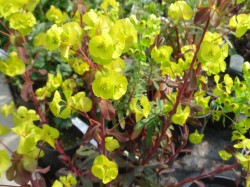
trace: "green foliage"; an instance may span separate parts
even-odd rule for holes
[[[1,111],[4,116],[12,114],[14,126],[11,130],[19,136],[19,143],[10,160],[5,153],[1,154],[4,170],[8,169],[7,174],[9,179],[17,181],[22,185],[28,184],[31,174],[38,171],[38,158],[44,156],[37,144],[46,145],[60,150],[60,145],[55,146],[55,140],[64,134],[60,131],[62,126],[71,126],[71,118],[76,116],[84,120],[90,126],[82,139],[86,145],[94,138],[98,144],[95,149],[83,147],[75,153],[81,160],[72,160],[63,154],[63,161],[80,179],[84,186],[92,186],[93,178],[88,175],[88,170],[104,184],[131,186],[137,183],[142,186],[149,184],[155,186],[166,183],[162,178],[168,167],[166,163],[170,164],[184,146],[179,146],[184,140],[196,144],[201,143],[204,137],[197,129],[191,134],[187,129],[187,124],[193,121],[199,125],[194,116],[212,113],[212,121],[224,120],[230,111],[237,115],[235,119],[228,118],[232,123],[232,140],[237,151],[233,154],[248,172],[250,141],[247,135],[250,128],[249,122],[250,110],[249,103],[250,63],[246,61],[242,67],[244,81],[226,74],[226,59],[233,42],[226,35],[234,30],[237,38],[245,36],[249,28],[249,18],[243,1],[234,1],[233,5],[226,1],[162,1],[134,0],[122,1],[110,0],[98,1],[12,0],[8,1],[0,0],[1,33],[7,36],[9,40],[5,46],[9,55],[0,59],[0,71],[18,84],[21,91],[20,95],[26,100],[31,100],[34,104],[34,110],[19,105],[15,111],[13,103],[3,106]],[[53,187],[70,186],[79,183],[74,175],[70,174],[54,182]],[[218,153],[224,161],[229,159],[231,155],[223,150]],[[10,130],[0,124],[0,135],[6,135]],[[118,168],[127,173],[118,177]],[[181,137],[176,136],[176,129],[181,130]],[[246,118],[239,121],[238,116],[243,114]],[[210,86],[210,78],[214,80],[214,85]],[[25,181],[20,183],[20,177]],[[236,8],[238,13],[234,16]]]
[[[236,29],[236,33],[235,33],[237,38],[238,38],[244,35],[250,28],[249,18],[250,16],[249,14],[241,14],[237,15],[236,17],[236,15],[231,18],[229,22],[229,26],[230,28],[234,28]]]
[[[87,97],[85,97],[85,93],[83,92],[79,92],[76,94],[72,96],[72,92],[71,90],[67,90],[63,92],[66,99],[66,101],[62,99],[62,98],[59,92],[57,91],[56,90],[52,101],[49,105],[49,107],[51,111],[54,115],[55,116],[60,118],[65,119],[69,117],[77,110],[81,112],[87,112],[91,110],[92,106],[92,101]]]

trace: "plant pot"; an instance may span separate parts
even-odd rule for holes
[[[205,184],[206,187],[243,187],[243,185],[239,184],[238,186],[234,180],[227,177],[220,176],[216,176],[214,177],[206,177],[199,180],[200,181]],[[190,184],[190,183],[183,186],[184,187],[199,187],[199,185],[193,182],[193,183]]]
[[[46,146],[41,147],[41,145],[37,145],[44,151],[44,156],[40,158],[39,157],[38,163],[40,167],[46,167],[50,166],[50,170],[48,173],[48,174],[52,174],[54,175],[56,171],[65,166],[61,160],[59,158],[60,153],[56,150],[50,147],[45,145]],[[73,136],[75,131],[75,137],[78,137],[78,140],[74,142],[70,143],[72,144],[64,148],[64,150],[65,154],[72,158],[76,151],[79,147],[81,143],[81,139],[82,133],[74,126],[73,126],[66,130],[73,133],[72,134]],[[74,137],[69,137],[67,138],[71,139]]]
[[[204,130],[206,127],[206,126],[212,115],[209,111],[208,113],[201,115],[197,116],[193,116],[193,117],[188,119],[187,124],[189,124],[189,133],[193,133],[197,129],[200,134],[204,132]]]

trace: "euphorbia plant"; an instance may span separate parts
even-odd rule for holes
[[[28,109],[23,106],[18,106],[17,111],[13,111],[13,104],[4,106],[2,110],[3,114],[12,113],[15,125],[12,130],[21,137],[17,151],[13,153],[14,158],[19,158],[23,168],[20,173],[31,173],[37,171],[37,159],[42,156],[42,149],[44,142],[57,149],[63,157],[63,161],[78,178],[89,184],[98,177],[98,181],[108,185],[128,185],[145,180],[154,185],[171,185],[162,181],[164,171],[168,166],[183,149],[189,139],[191,143],[197,144],[201,142],[204,136],[196,130],[189,134],[188,121],[195,116],[209,113],[213,113],[213,119],[217,119],[229,112],[235,112],[237,116],[242,113],[249,117],[249,89],[249,63],[245,63],[243,67],[245,81],[233,80],[226,74],[221,82],[218,74],[225,71],[229,45],[224,38],[228,31],[226,25],[236,30],[236,38],[244,35],[250,27],[247,21],[248,14],[242,14],[234,15],[232,10],[239,8],[245,2],[237,1],[216,1],[200,2],[196,14],[186,1],[178,1],[171,3],[167,9],[167,18],[161,18],[153,14],[147,13],[125,17],[120,16],[121,4],[113,0],[106,0],[101,3],[100,9],[91,9],[87,11],[85,5],[79,1],[75,2],[75,8],[68,14],[52,5],[46,14],[47,22],[46,29],[39,33],[35,33],[36,20],[32,13],[38,1],[28,1],[17,3],[0,1],[0,17],[5,18],[1,23],[8,33],[1,32],[9,37],[11,43],[9,49],[9,57],[0,61],[1,71],[8,76],[13,77],[22,75],[24,84],[21,95],[25,98],[33,101],[35,110]],[[93,138],[98,142],[93,152],[84,147],[77,151],[77,155],[89,155],[85,159],[92,162],[92,166],[88,168],[75,166],[70,157],[66,155],[58,140],[59,132],[48,118],[47,113],[52,113],[55,117],[66,119],[76,116],[83,118],[88,122],[89,127],[83,139],[86,146]],[[233,140],[238,140],[236,148],[248,149],[248,139],[243,135],[249,130],[242,127],[248,122],[247,118],[241,121],[234,122]],[[55,56],[59,65],[55,68],[37,65],[38,57],[42,50],[49,56]],[[75,185],[75,179],[73,175],[69,174],[55,181],[53,187]],[[45,75],[46,81],[38,88],[33,87],[32,82],[38,80],[32,77],[34,72]],[[231,152],[242,165],[244,169],[248,172],[246,165],[249,159],[246,154]],[[212,95],[207,94],[207,76],[214,76],[215,84]],[[174,144],[178,145],[173,134],[178,125],[183,135],[180,145],[175,150]],[[213,174],[238,167],[237,161],[236,164],[214,170],[208,174]],[[3,169],[7,169],[10,162],[5,150],[2,155]],[[194,179],[188,178],[175,185],[177,186],[203,177],[207,174],[201,174]],[[221,150],[220,155],[225,160],[229,157],[227,152]],[[9,168],[7,173],[12,173],[16,163]],[[21,182],[16,178],[10,177],[22,185],[29,181]],[[6,127],[1,127],[3,134],[7,132]],[[42,146],[36,148],[37,142],[42,142]],[[168,2],[163,2],[159,6],[167,6]],[[61,67],[68,67],[67,71],[63,72]],[[229,14],[232,18],[228,20],[225,14]],[[226,30],[217,30],[217,25]],[[216,105],[210,108],[210,102]]]

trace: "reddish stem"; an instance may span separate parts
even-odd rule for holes
[[[4,21],[0,20],[0,23],[8,32],[9,33],[11,34],[9,36],[12,34],[10,30],[8,28],[3,22]]]
[[[165,163],[170,164],[181,151],[186,146],[188,134],[187,126],[185,125],[183,126],[185,137],[185,139],[183,143],[176,151],[176,153],[175,151],[173,155],[172,153],[172,156],[168,159],[169,160]]]
[[[81,177],[81,174],[79,170],[75,167],[71,161],[70,157],[65,153],[63,149],[58,140],[55,140],[56,149],[57,149],[59,153],[63,156],[63,162],[69,165],[70,169],[79,177]]]
[[[0,33],[1,33],[6,36],[10,37],[11,35],[6,33],[2,31],[0,31]]]
[[[39,103],[35,95],[32,85],[30,78],[30,75],[28,71],[26,71],[25,74],[25,80],[28,86],[29,91],[31,95],[32,99],[33,102],[37,112],[41,119],[41,123],[42,125],[48,122],[47,121],[47,120],[45,116],[42,112],[40,108]]]
[[[174,27],[175,30],[177,43],[177,58],[178,56],[180,51],[180,47],[179,34],[177,26]]]
[[[179,187],[183,186],[183,184],[190,182],[192,182],[200,179],[206,177],[211,176],[217,173],[221,173],[221,172],[229,170],[234,169],[240,166],[240,165],[238,162],[231,165],[228,165],[222,166],[214,170],[207,173],[202,174],[192,178],[186,178],[178,183],[179,184],[176,184],[170,187]],[[170,185],[166,185],[166,187],[168,186]]]
[[[171,119],[174,114],[175,114],[177,107],[179,104],[181,100],[183,94],[187,85],[189,79],[188,75],[191,73],[188,73],[192,70],[195,63],[197,59],[197,54],[200,48],[202,42],[204,38],[206,32],[208,28],[210,20],[210,17],[208,17],[206,24],[204,29],[200,40],[197,46],[197,48],[194,54],[194,56],[191,63],[187,73],[186,73],[184,77],[184,81],[178,93],[175,104],[173,107],[173,108],[169,115],[168,119],[164,118],[164,123],[165,125],[160,135],[153,146],[149,149],[148,153],[142,161],[142,165],[146,164],[148,160],[151,156],[154,152],[155,153],[160,144],[160,143],[163,138],[165,133],[170,126],[171,124]]]
[[[5,146],[5,142],[4,144],[0,139],[0,144],[3,144],[1,145],[11,153],[13,154],[14,153],[6,144]]]
[[[101,137],[102,141],[101,139],[102,154],[105,155],[106,155],[105,142],[106,133],[105,130],[105,120],[103,116],[102,115],[101,113]]]

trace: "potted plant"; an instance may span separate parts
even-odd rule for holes
[[[181,1],[171,2],[165,1],[145,3],[120,2],[113,0],[105,0],[97,7],[90,9],[81,1],[73,1],[68,12],[51,5],[46,12],[46,18],[36,19],[35,14],[40,1],[0,2],[1,25],[6,29],[0,32],[8,37],[7,50],[10,56],[0,61],[0,71],[10,78],[10,85],[17,81],[21,89],[20,94],[25,101],[32,100],[33,110],[21,105],[14,111],[14,104],[6,105],[1,109],[4,115],[12,114],[15,127],[11,129],[21,137],[17,150],[13,151],[6,147],[12,154],[12,160],[7,155],[6,150],[2,150],[1,158],[3,164],[2,171],[7,170],[8,179],[14,180],[21,185],[27,185],[30,180],[33,186],[39,186],[39,181],[31,177],[34,172],[48,172],[48,168],[42,169],[37,160],[44,155],[43,147],[47,144],[56,149],[68,170],[64,170],[65,175],[54,181],[53,187],[78,185],[91,186],[95,183],[102,183],[108,186],[129,186],[137,184],[143,186],[180,186],[186,183],[198,180],[207,175],[214,175],[218,173],[243,167],[246,185],[249,185],[248,172],[249,168],[248,143],[249,104],[250,64],[246,61],[242,67],[244,80],[233,79],[227,74],[220,76],[220,72],[225,72],[227,65],[225,60],[229,53],[230,42],[226,36],[233,33],[238,38],[243,36],[250,29],[249,16],[246,12],[247,1],[202,1],[196,5],[193,1]],[[202,173],[196,177],[174,182],[169,180],[168,176],[173,162],[189,141],[194,144],[201,143],[206,130],[205,125],[201,131],[197,126],[191,131],[191,124],[199,124],[197,116],[212,116],[213,120],[218,120],[228,112],[234,112],[236,117],[233,121],[232,140],[235,145],[219,152],[223,160],[227,160],[233,155],[235,159],[235,164],[222,166],[207,173]],[[75,117],[84,121],[90,126],[82,138],[82,145],[76,152],[73,158],[67,155],[58,138],[63,133],[60,127],[66,121]],[[215,84],[208,89],[208,76],[213,77]],[[5,126],[1,126],[1,135],[9,131]],[[92,139],[98,142],[96,146],[89,146]],[[53,115],[59,123],[49,120]],[[238,118],[243,114],[245,118]]]

